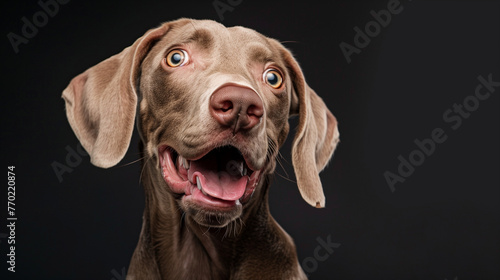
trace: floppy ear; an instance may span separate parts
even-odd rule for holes
[[[329,161],[339,141],[339,133],[336,119],[326,106],[322,99],[307,85],[303,74],[297,62],[289,51],[281,46],[281,52],[289,71],[293,85],[290,109],[290,115],[299,113],[299,123],[293,143],[292,150],[292,160],[299,190],[304,200],[314,207],[321,208],[325,206],[325,199],[319,175]]]
[[[157,28],[149,30],[145,35],[135,41],[133,45],[125,49],[120,53],[109,58],[94,66],[72,79],[69,85],[63,92],[62,97],[65,101],[67,117],[72,128],[82,145],[89,154],[93,164],[99,167],[106,168],[116,165],[124,156],[128,148],[133,131],[137,104],[136,83],[139,74],[142,61],[156,41],[168,31],[168,23]]]

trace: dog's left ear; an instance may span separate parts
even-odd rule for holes
[[[325,199],[319,175],[329,161],[339,141],[339,133],[336,119],[326,106],[322,99],[307,85],[303,74],[297,62],[289,51],[276,41],[272,40],[274,45],[278,44],[293,86],[292,91],[290,109],[290,115],[299,114],[299,124],[295,136],[292,148],[292,160],[299,190],[304,200],[314,207],[321,208],[325,207]]]

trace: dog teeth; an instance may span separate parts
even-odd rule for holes
[[[243,167],[243,169],[241,173],[242,176],[246,176],[248,172],[247,168],[245,167]]]
[[[244,170],[244,167],[243,162],[239,162],[238,165],[238,170],[240,174],[243,174]]]
[[[235,204],[237,205],[241,205],[241,203],[239,199],[237,200],[236,200]]]
[[[196,177],[197,187],[204,195],[208,196],[208,194],[204,191],[202,187],[201,182],[198,176]]]
[[[197,186],[200,191],[202,190],[200,178],[199,180],[199,177],[196,177]]]
[[[190,166],[190,162],[186,159],[183,157],[179,155],[179,158],[181,163],[186,170],[189,170]]]

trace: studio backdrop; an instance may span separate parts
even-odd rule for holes
[[[140,178],[139,134],[135,130],[126,157],[115,167],[104,169],[93,166],[68,123],[61,94],[73,77],[129,46],[149,29],[179,18],[210,19],[228,26],[242,25],[280,41],[295,55],[309,84],[339,120],[340,142],[327,168],[320,174],[326,199],[325,209],[313,208],[302,199],[297,186],[291,159],[291,145],[298,122],[297,118],[290,119],[290,133],[280,152],[281,156],[271,185],[269,201],[271,214],[295,242],[300,264],[310,279],[418,279],[433,280],[500,279],[499,107],[500,103],[500,1],[435,1],[413,0],[353,1],[169,1],[128,1],[25,0],[1,2],[2,87],[1,166],[4,178],[0,194],[0,279],[96,279],[123,280],[139,236],[145,200]]]

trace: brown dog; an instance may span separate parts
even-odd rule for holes
[[[180,19],[150,30],[131,46],[74,78],[63,93],[68,119],[76,135],[89,154],[94,165],[105,168],[116,165],[126,154],[133,131],[135,118],[141,138],[143,161],[142,182],[147,196],[140,239],[131,261],[128,278],[141,279],[306,279],[299,264],[293,240],[271,217],[268,206],[268,193],[270,178],[275,168],[276,157],[289,132],[288,117],[299,114],[299,122],[292,149],[292,160],[301,196],[312,206],[324,208],[325,202],[319,174],[331,157],[339,138],[336,120],[324,103],[306,83],[300,68],[290,53],[277,41],[242,27],[227,28],[213,21]]]

